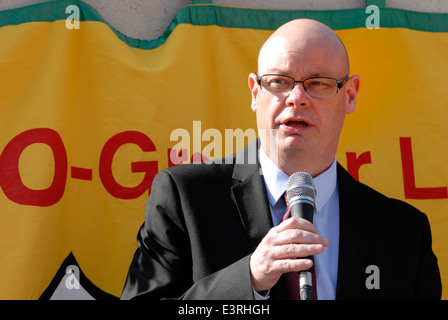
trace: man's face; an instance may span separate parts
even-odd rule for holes
[[[312,97],[304,89],[301,83],[297,83],[291,92],[284,94],[273,94],[269,92],[262,91],[256,82],[256,77],[253,73],[248,81],[252,94],[252,108],[256,113],[258,130],[266,130],[268,135],[264,142],[265,152],[269,155],[269,150],[273,150],[269,143],[269,133],[277,134],[276,139],[279,165],[297,156],[304,161],[324,162],[330,165],[334,157],[346,114],[353,112],[355,107],[353,99],[353,79],[349,79],[347,83],[333,96],[325,99]],[[348,73],[348,67],[340,57],[336,55],[334,46],[323,43],[298,43],[292,44],[281,40],[272,50],[266,50],[259,65],[258,75],[271,74],[279,74],[288,76],[298,80],[302,80],[312,77],[330,77],[339,80],[343,79]]]

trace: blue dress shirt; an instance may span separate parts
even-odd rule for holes
[[[317,192],[315,203],[315,213],[313,219],[313,223],[321,235],[329,239],[329,246],[324,249],[324,252],[314,257],[316,277],[317,296],[319,300],[335,300],[338,265],[339,231],[339,202],[337,182],[336,163],[336,157],[331,166],[321,174],[314,178],[314,182]],[[286,211],[286,205],[283,199],[283,195],[285,191],[289,176],[277,167],[266,155],[260,148],[259,156],[261,168],[265,183],[274,226],[278,225]],[[262,299],[262,296],[256,294],[256,299]]]

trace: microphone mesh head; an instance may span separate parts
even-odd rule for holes
[[[294,197],[306,197],[310,199],[314,203],[316,195],[316,191],[313,179],[309,173],[303,172],[297,172],[292,174],[289,178],[287,185],[286,196],[289,203]]]

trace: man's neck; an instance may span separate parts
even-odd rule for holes
[[[332,156],[325,160],[321,158],[305,156],[302,154],[294,153],[296,154],[290,154],[286,153],[272,156],[268,154],[266,154],[277,167],[288,175],[290,175],[296,172],[306,172],[310,174],[313,178],[317,176],[328,169],[332,165],[335,155]]]

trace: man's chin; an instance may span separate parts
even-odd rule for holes
[[[307,141],[301,137],[295,136],[297,137],[288,137],[283,140],[279,145],[279,150],[286,154],[293,153],[304,153],[309,151],[312,149],[308,141]]]

